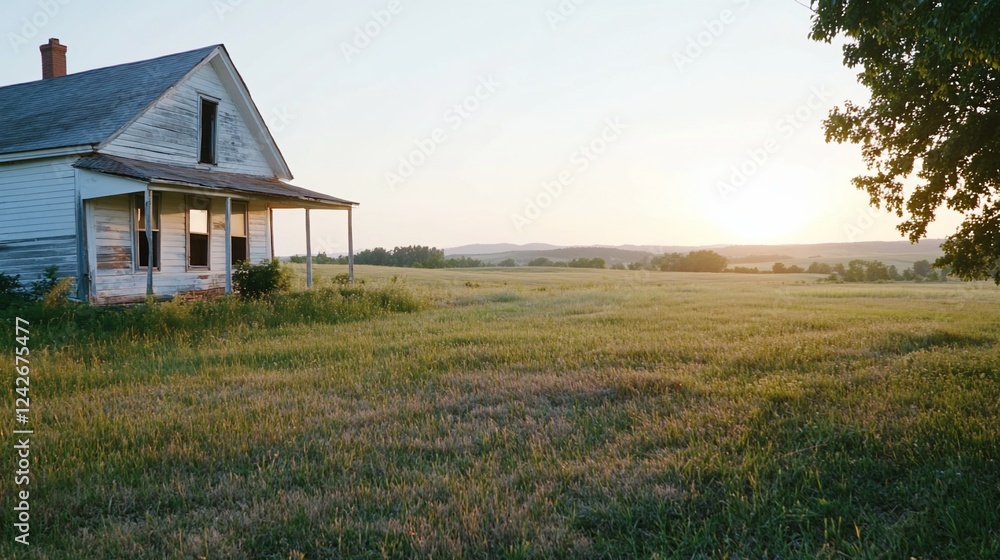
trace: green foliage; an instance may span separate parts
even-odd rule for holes
[[[54,308],[62,306],[68,303],[68,296],[71,290],[73,279],[69,277],[65,277],[57,280],[55,284],[40,298],[45,308]]]
[[[833,271],[832,267],[826,263],[816,262],[812,262],[806,270],[806,272],[813,274],[821,274],[828,275],[832,273]]]
[[[45,306],[50,307],[61,305],[68,301],[68,296],[72,287],[73,278],[68,277],[58,278],[58,266],[53,265],[46,268],[40,278],[31,284],[30,288],[26,289],[20,282],[20,276],[0,273],[0,309],[4,309],[21,306],[36,301],[43,302]]]
[[[32,283],[30,293],[33,299],[42,299],[54,289],[59,282],[58,273],[58,266],[52,265],[45,269],[40,279]]]
[[[497,263],[496,266],[501,267],[516,267],[517,265],[516,261],[512,258],[507,258]]]
[[[346,273],[341,273],[331,278],[331,282],[336,285],[341,286],[346,286],[351,284],[351,278],[350,274]]]
[[[650,262],[651,269],[667,272],[721,272],[725,270],[728,260],[724,256],[709,250],[698,250],[687,254],[675,253],[668,253],[653,258]]]
[[[0,273],[0,309],[6,308],[22,302],[28,299],[28,295],[24,288],[21,284],[19,275],[9,275],[4,273]]]
[[[457,258],[450,258],[444,261],[444,268],[476,268],[485,266],[484,262],[480,260],[465,256],[462,256]]]
[[[543,257],[539,257],[532,260],[528,263],[528,266],[537,267],[542,267],[553,266],[553,262],[549,258]]]
[[[577,258],[572,260],[567,263],[567,266],[571,268],[585,268],[604,269],[606,264],[604,259],[599,257],[593,258]]]
[[[744,274],[757,274],[761,271],[756,267],[750,267],[736,266],[731,269],[731,272],[735,273]]]
[[[360,265],[390,266],[420,268],[471,268],[485,266],[480,260],[465,257],[445,259],[443,250],[432,247],[413,245],[414,246],[396,247],[390,251],[380,247],[365,250],[358,253],[354,256],[354,263]],[[313,264],[348,264],[347,256],[329,257],[323,252],[313,258]],[[290,262],[301,264],[306,262],[306,258],[302,256],[292,256]]]
[[[914,242],[925,236],[929,225],[943,206],[963,214],[964,221],[942,246],[944,254],[935,265],[952,267],[956,275],[966,280],[991,278],[1000,285],[1000,190],[1000,135],[996,134],[1000,117],[1000,2],[896,0],[882,3],[865,0],[814,0],[812,39],[829,42],[842,35],[848,39],[843,49],[845,66],[860,69],[859,82],[870,90],[872,100],[865,106],[848,103],[832,111],[825,124],[827,141],[859,143],[870,174],[853,179],[855,187],[867,192],[874,206],[883,206],[905,220],[896,227]]]
[[[340,286],[288,293],[274,293],[268,298],[219,298],[202,301],[183,301],[155,302],[119,307],[75,304],[58,297],[61,280],[51,297],[0,313],[0,323],[12,323],[15,315],[28,320],[39,334],[39,344],[57,345],[71,343],[86,347],[105,344],[147,343],[154,340],[172,341],[213,340],[233,332],[248,332],[261,328],[272,328],[302,324],[330,324],[355,321],[395,313],[415,312],[428,306],[423,298],[395,286],[387,288],[368,288],[364,286]]]
[[[932,270],[929,262],[925,260],[915,262],[913,269],[907,268],[901,274],[893,264],[888,266],[880,261],[856,259],[849,262],[847,267],[839,263],[832,267],[827,267],[832,271],[829,277],[829,281],[856,283],[864,282],[909,281],[924,282],[922,281],[942,282],[947,281],[948,270],[936,271]],[[814,267],[810,266],[810,271]]]
[[[610,269],[615,270],[627,270],[626,265],[623,263],[614,263],[610,268]]]
[[[259,265],[254,265],[247,261],[242,262],[233,270],[233,282],[235,290],[245,299],[256,299],[276,293],[286,292],[290,289],[292,273],[276,259],[261,261]]]

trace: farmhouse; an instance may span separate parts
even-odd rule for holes
[[[157,58],[66,75],[66,47],[54,38],[40,47],[44,79],[0,88],[0,272],[20,275],[22,282],[31,282],[49,266],[58,265],[59,275],[75,278],[75,298],[100,304],[139,301],[148,295],[165,299],[180,294],[218,294],[231,292],[233,265],[245,260],[256,262],[273,257],[273,209],[305,209],[308,254],[312,250],[309,232],[310,210],[340,210],[348,212],[348,240],[351,248],[351,213],[356,203],[291,185],[292,174],[223,44]],[[311,258],[306,275],[311,283]]]

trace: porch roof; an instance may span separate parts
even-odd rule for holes
[[[296,207],[328,207],[347,208],[358,206],[358,203],[287,184],[276,178],[231,173],[149,162],[102,154],[95,154],[80,158],[73,167],[150,182],[223,190],[297,202]]]

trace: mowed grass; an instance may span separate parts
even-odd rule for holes
[[[375,314],[347,322],[316,317],[274,325],[245,320],[188,336],[182,332],[120,333],[97,344],[33,345],[32,547],[14,545],[12,523],[4,523],[0,558],[989,558],[1000,558],[1000,289],[988,284],[817,285],[808,274],[761,277],[553,269],[409,270],[357,267],[368,288],[389,287],[423,303],[417,311]],[[12,510],[12,476],[4,475],[3,504]],[[345,267],[317,267],[320,286]],[[13,465],[12,445],[3,446],[3,464]],[[2,405],[14,408],[10,390]]]

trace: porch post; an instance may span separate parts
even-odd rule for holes
[[[232,198],[227,196],[225,199],[225,294],[232,294],[232,249],[231,222]]]
[[[305,212],[306,242],[306,283],[307,289],[311,289],[312,285],[312,262],[311,239],[310,214],[310,210],[306,207]]]
[[[150,296],[154,294],[153,281],[154,255],[154,245],[152,233],[152,222],[153,218],[152,209],[152,195],[148,185],[144,193],[144,205],[145,227],[147,243],[147,278],[146,295]]]
[[[348,207],[348,245],[349,253],[348,257],[349,275],[350,283],[353,284],[355,280],[354,273],[354,264],[353,241],[352,207]]]

